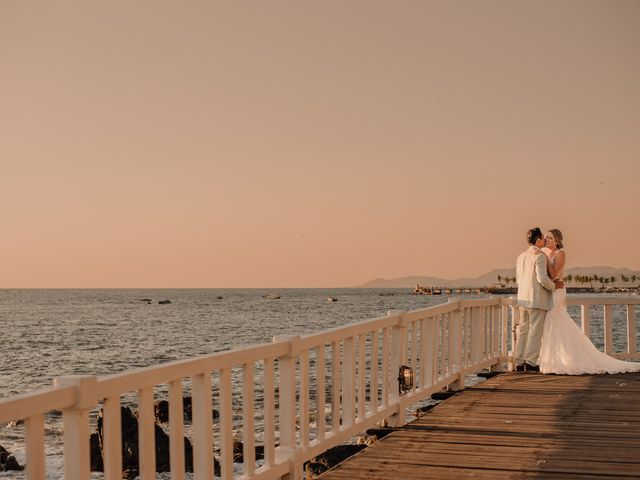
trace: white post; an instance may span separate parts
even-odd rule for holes
[[[280,341],[287,342],[289,347],[287,354],[279,358],[280,385],[279,394],[280,444],[276,451],[276,455],[279,460],[289,460],[289,473],[284,477],[290,480],[301,480],[302,468],[301,462],[297,459],[296,424],[296,369],[297,343],[300,338],[299,336],[276,336],[273,341]]]
[[[403,316],[403,311],[389,311],[388,316],[399,315],[398,323],[392,328],[392,345],[391,350],[389,388],[390,404],[398,404],[398,411],[386,419],[386,424],[390,426],[397,427],[405,425],[404,414],[399,405],[399,389],[398,378],[400,367],[407,362],[407,327],[407,323]]]
[[[590,336],[590,304],[581,304],[581,325],[583,333],[588,337]]]
[[[45,480],[45,457],[44,414],[37,414],[26,418],[25,422],[26,444],[26,462],[27,476],[28,480]]]
[[[243,366],[243,446],[244,474],[249,478],[254,475],[255,469],[255,436],[254,419],[255,415],[254,408],[254,363],[245,363]]]
[[[503,303],[501,309],[501,321],[502,319],[501,328],[501,352],[500,352],[502,356],[508,356],[508,350],[507,341],[509,332],[508,331],[508,306]]]
[[[340,430],[341,418],[341,403],[340,399],[341,395],[341,372],[340,368],[341,350],[341,345],[339,340],[332,341],[331,354],[332,355],[331,362],[331,428],[332,432],[337,434]]]
[[[316,393],[317,425],[317,437],[320,442],[325,439],[325,423],[326,419],[325,414],[325,405],[326,401],[325,392],[325,345],[324,343],[318,347],[316,355]]]
[[[635,323],[634,306],[635,305],[631,304],[626,305],[627,319],[627,353],[631,355],[636,352],[636,342]]]
[[[214,477],[213,462],[212,414],[211,383],[211,374],[207,372],[192,377],[192,428],[193,454],[194,480],[210,480]]]
[[[97,400],[94,395],[97,377],[93,376],[74,375],[54,378],[54,386],[74,386],[76,390],[76,401],[73,407],[63,411],[64,447],[64,476],[66,480],[88,480],[90,477],[89,410],[97,405]]]
[[[456,391],[464,389],[464,370],[462,366],[462,311],[460,307],[460,301],[450,298],[448,303],[455,303],[458,305],[452,306],[454,309],[450,315],[450,328],[449,332],[450,338],[450,351],[449,351],[452,373],[457,373],[457,380],[451,384],[450,389]]]
[[[231,368],[224,368],[220,370],[220,430],[220,452],[221,476],[223,480],[230,480],[234,477],[233,460],[233,419],[232,396],[232,373]],[[210,413],[209,418],[212,418]]]
[[[509,367],[510,370],[515,370],[517,361],[516,357],[517,347],[520,316],[519,308],[516,306],[511,306],[512,318],[511,343],[512,348],[511,351],[511,359]]]
[[[614,352],[612,336],[612,329],[613,325],[612,318],[612,305],[604,305],[604,347],[606,355],[610,355]]]
[[[170,439],[170,456],[171,480],[183,480],[185,476],[184,439],[184,424],[182,380],[178,379],[169,383],[169,417]]]
[[[355,349],[353,337],[344,338],[343,345],[343,369],[342,373],[343,377],[342,400],[342,424],[343,428],[348,428],[354,425],[355,419],[355,389],[354,385],[355,377]]]
[[[139,402],[138,421],[139,455],[140,480],[155,480],[156,476],[155,434],[155,425],[154,404],[153,387],[145,387],[138,391]]]

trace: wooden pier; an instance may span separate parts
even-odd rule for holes
[[[369,479],[461,479],[466,478],[499,480],[508,479],[640,479],[640,373],[612,375],[570,376],[517,373],[506,373],[461,392],[437,406],[417,420],[394,432],[360,453],[320,476],[320,480]]]

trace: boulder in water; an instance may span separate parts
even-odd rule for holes
[[[123,477],[132,479],[139,475],[138,450],[138,420],[129,407],[121,407],[122,458]],[[170,438],[156,422],[155,427],[156,472],[170,472],[170,461],[169,456],[170,446],[169,442]],[[101,410],[98,415],[97,428],[97,433],[91,436],[91,466],[93,471],[103,471],[103,453],[104,443],[103,420],[103,411]],[[184,438],[185,456],[185,471],[193,473],[193,451],[191,443],[188,438]]]
[[[9,453],[1,444],[0,446],[0,472],[13,471],[22,471],[25,467],[20,465],[17,461],[14,456]]]
[[[324,472],[337,465],[343,461],[367,447],[367,445],[361,444],[357,445],[350,444],[346,445],[339,445],[328,450],[320,456],[314,458],[305,464],[305,469],[307,478],[314,478]]]

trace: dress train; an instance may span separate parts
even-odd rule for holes
[[[640,371],[640,363],[629,362],[616,359],[599,351],[577,325],[567,312],[566,303],[566,289],[556,289],[553,294],[554,306],[546,315],[539,361],[540,371],[544,373],[567,374],[571,375],[634,372]]]

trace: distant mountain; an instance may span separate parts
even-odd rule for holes
[[[378,278],[357,286],[356,288],[412,288],[417,284],[428,286],[455,287],[478,287],[489,286],[498,283],[498,274],[502,277],[515,277],[515,268],[507,269],[496,269],[475,278],[469,278],[447,279],[435,277],[415,275],[390,279]],[[631,286],[631,283],[625,284],[621,282],[620,277],[622,275],[629,277],[636,275],[637,279],[635,285],[640,284],[640,271],[635,271],[625,268],[619,268],[604,266],[594,266],[592,267],[577,267],[567,269],[566,275],[596,275],[602,277],[609,277],[614,276],[618,279],[614,285],[621,285]],[[596,282],[594,286],[600,285]]]

